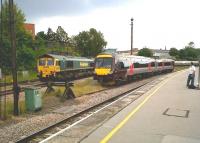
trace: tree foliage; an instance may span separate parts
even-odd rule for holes
[[[101,52],[103,48],[107,45],[107,43],[104,39],[104,37],[102,33],[101,32],[97,32],[97,30],[93,28],[92,27],[89,31],[85,31],[81,32],[76,36],[75,36],[73,40],[74,40],[76,49],[80,54],[81,56],[92,57],[96,56],[97,54]]]
[[[140,56],[151,57],[153,56],[153,52],[148,48],[147,49],[146,47],[138,51],[138,55]]]
[[[176,57],[177,60],[190,60],[188,61],[198,60],[200,57],[200,49],[196,48],[195,49],[195,45],[194,42],[189,42],[188,45],[185,46],[185,48],[178,50],[175,48],[171,48],[169,54],[172,56]]]
[[[14,4],[14,10],[16,35],[16,40],[17,46],[16,44],[17,57],[18,69],[20,69],[20,66],[25,66],[21,64],[21,59],[23,59],[23,56],[29,54],[27,53],[33,52],[33,40],[31,35],[25,30],[24,25],[25,21],[25,17],[22,11]],[[1,15],[2,13],[2,19],[0,25],[1,25],[3,30],[2,33],[1,50],[0,63],[0,67],[5,71],[10,71],[12,66],[11,61],[11,44],[10,40],[9,23],[9,15],[8,11],[9,5],[7,1],[5,1],[3,5],[3,7],[0,12]],[[28,64],[30,59],[26,59],[26,62],[28,62],[23,64]],[[22,48],[24,52],[23,53],[19,52],[22,51]]]
[[[175,48],[174,47],[170,49],[169,54],[169,55],[173,57],[178,58],[179,54],[179,51]]]

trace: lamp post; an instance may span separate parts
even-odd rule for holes
[[[133,20],[135,19],[131,18],[131,56],[133,53]]]

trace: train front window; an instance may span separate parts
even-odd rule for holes
[[[53,59],[48,59],[47,61],[47,65],[50,66],[54,65]]]
[[[39,62],[40,67],[41,66],[45,66],[46,63],[44,59],[40,59]]]
[[[95,67],[98,68],[111,68],[112,67],[113,59],[111,58],[97,58],[96,61]]]

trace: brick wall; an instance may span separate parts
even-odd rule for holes
[[[27,31],[30,32],[30,35],[31,33],[34,40],[35,36],[35,24],[25,23],[24,26]]]

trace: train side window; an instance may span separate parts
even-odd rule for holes
[[[139,68],[144,68],[148,66],[148,64],[139,64]]]
[[[167,62],[163,65],[168,66],[172,65],[171,64],[170,62]]]
[[[155,62],[151,62],[151,66],[154,67],[155,67]]]
[[[158,66],[162,66],[162,62],[160,62],[159,61]]]
[[[139,68],[139,63],[134,63],[134,68]]]

